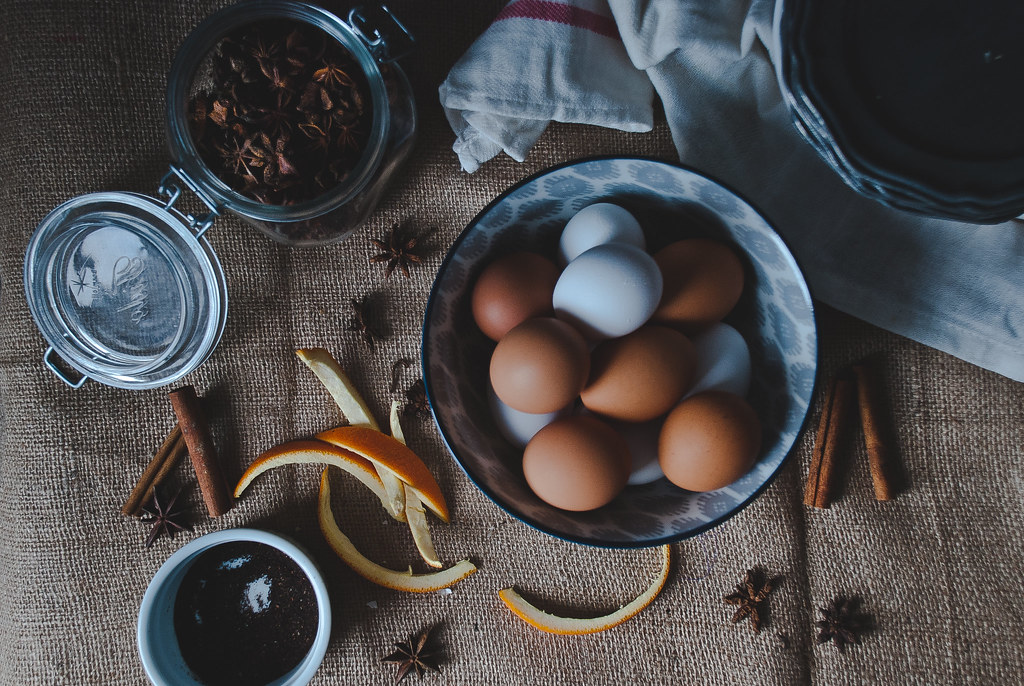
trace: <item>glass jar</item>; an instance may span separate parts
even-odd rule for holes
[[[77,389],[89,378],[114,387],[144,390],[172,383],[197,368],[216,348],[226,324],[228,294],[221,265],[204,235],[221,213],[230,211],[277,240],[294,246],[340,242],[373,211],[389,179],[411,150],[416,128],[416,112],[410,85],[400,68],[388,62],[400,56],[398,48],[411,46],[411,36],[385,8],[352,10],[347,23],[315,6],[288,0],[280,2],[249,2],[229,7],[211,16],[185,41],[175,60],[168,82],[167,125],[173,163],[158,187],[157,197],[121,191],[92,193],[74,198],[53,209],[40,223],[27,246],[24,268],[24,287],[31,314],[48,344],[42,362],[64,382]],[[348,51],[365,74],[373,110],[366,144],[357,162],[336,186],[309,201],[287,206],[260,203],[232,190],[202,162],[189,130],[187,113],[190,90],[203,61],[223,36],[251,22],[287,18],[322,30]],[[206,206],[206,212],[194,216],[174,206],[188,189]]]
[[[413,38],[386,8],[351,10],[347,22],[320,8],[299,1],[241,3],[213,14],[191,33],[179,50],[169,73],[166,112],[169,146],[175,167],[205,196],[207,203],[220,209],[226,209],[280,242],[294,246],[311,246],[342,241],[371,214],[392,176],[412,150],[416,129],[416,111],[412,89],[403,71],[393,61],[405,55]],[[233,190],[213,172],[201,158],[190,131],[188,107],[197,83],[202,81],[209,56],[220,40],[247,25],[268,20],[290,20],[321,30],[351,53],[367,80],[373,117],[365,147],[359,160],[342,181],[316,198],[292,205],[266,204]]]

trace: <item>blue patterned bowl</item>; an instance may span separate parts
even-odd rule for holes
[[[582,160],[550,169],[517,184],[493,201],[471,221],[446,255],[431,292],[425,316],[422,350],[427,393],[437,426],[452,455],[474,484],[503,509],[522,521],[551,535],[585,544],[618,548],[654,546],[690,537],[719,524],[751,502],[778,472],[802,428],[814,387],[817,359],[817,340],[812,300],[794,257],[767,221],[748,203],[723,185],[693,170],[672,164],[643,158],[602,158]],[[746,284],[739,304],[725,320],[742,333],[751,350],[753,377],[748,398],[763,422],[763,448],[755,467],[745,476],[727,487],[707,493],[684,492],[664,479],[626,489],[610,504],[589,512],[566,512],[544,503],[528,488],[521,470],[521,452],[504,440],[489,412],[487,395],[489,358],[494,344],[477,329],[470,310],[470,291],[479,272],[497,256],[517,250],[532,250],[555,257],[560,231],[571,216],[586,205],[603,201],[619,204],[631,211],[644,227],[651,252],[672,241],[700,235],[732,242],[745,256]]]

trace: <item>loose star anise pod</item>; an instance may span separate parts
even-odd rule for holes
[[[400,377],[402,369],[408,369],[413,365],[413,361],[407,358],[399,358],[393,363],[391,371],[391,380],[389,390],[392,393],[396,392],[399,386]]]
[[[426,418],[430,416],[430,408],[423,379],[418,379],[406,392],[407,404],[405,410],[406,413],[413,413],[418,416]]]
[[[828,607],[819,607],[823,619],[816,622],[820,630],[817,641],[820,645],[831,640],[840,651],[845,652],[846,645],[860,643],[860,634],[871,630],[873,622],[871,615],[859,611],[861,600],[857,595],[848,597],[843,594],[834,598]]]
[[[750,624],[755,634],[760,632],[765,601],[779,578],[767,579],[763,568],[757,567],[746,572],[744,579],[736,588],[734,592],[724,597],[724,601],[729,604],[738,606],[732,618],[732,623],[737,623],[749,616]]]
[[[423,257],[418,251],[422,246],[417,247],[420,237],[407,229],[405,225],[395,225],[382,239],[371,239],[372,243],[382,252],[371,257],[369,261],[373,263],[388,263],[385,272],[385,278],[389,277],[398,267],[406,277],[410,276],[409,268],[411,264],[422,262]]]
[[[173,539],[177,531],[192,530],[191,526],[184,523],[187,514],[183,509],[175,507],[182,490],[180,487],[173,497],[164,505],[162,504],[156,487],[154,487],[150,505],[143,506],[142,510],[150,517],[142,517],[143,522],[153,524],[145,543],[146,548],[150,547],[162,533]]]
[[[371,350],[375,348],[375,344],[383,339],[382,335],[378,331],[371,323],[372,314],[368,295],[360,300],[352,299],[351,304],[353,315],[348,330],[358,332],[364,341],[370,346]]]
[[[428,640],[433,628],[430,628],[417,635],[409,637],[405,643],[395,643],[396,651],[382,658],[382,662],[397,665],[395,683],[402,681],[411,671],[415,671],[419,678],[428,670],[433,671],[439,671],[438,665],[436,661],[436,651],[427,646]]]

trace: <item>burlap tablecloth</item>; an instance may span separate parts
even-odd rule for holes
[[[454,524],[432,527],[442,559],[472,558],[481,570],[446,594],[402,594],[371,585],[345,567],[322,542],[314,515],[317,469],[295,466],[264,476],[226,517],[208,520],[186,465],[174,477],[189,485],[196,531],[143,548],[147,527],[117,511],[152,453],[174,422],[165,389],[129,393],[92,382],[73,392],[41,366],[44,343],[30,318],[21,284],[23,252],[34,227],[51,208],[74,195],[99,190],[153,192],[168,163],[163,118],[165,75],[178,44],[219,2],[46,2],[0,2],[0,279],[0,423],[0,681],[6,684],[137,684],[145,681],[135,646],[135,617],[149,579],[171,552],[200,534],[227,527],[256,526],[288,533],[310,549],[329,577],[336,627],[316,684],[387,684],[394,669],[379,662],[397,640],[434,624],[445,658],[440,671],[423,682],[455,684],[578,684],[1009,683],[1024,680],[1022,498],[1024,386],[820,307],[821,376],[870,352],[881,353],[910,489],[892,503],[876,503],[860,445],[840,500],[828,511],[811,511],[800,503],[812,443],[806,434],[778,478],[754,504],[709,534],[674,545],[678,563],[663,594],[638,617],[606,633],[563,638],[534,631],[502,607],[496,591],[512,583],[545,607],[588,614],[611,611],[643,590],[658,566],[654,551],[606,551],[558,541],[519,523],[480,494],[448,456],[430,420],[410,420],[407,439],[432,467],[450,500]],[[665,126],[646,136],[554,125],[523,165],[497,158],[472,177],[459,171],[435,92],[446,72],[503,3],[392,2],[419,39],[418,54],[406,64],[419,98],[420,137],[414,154],[367,225],[341,246],[302,250],[280,247],[232,218],[219,219],[208,235],[226,270],[231,309],[223,341],[209,361],[187,379],[208,399],[214,436],[232,481],[262,449],[337,424],[341,418],[328,396],[292,353],[297,346],[326,345],[342,361],[379,416],[420,374],[418,364],[403,375],[397,393],[387,390],[391,367],[399,356],[418,360],[420,324],[433,275],[457,233],[490,199],[519,179],[549,165],[589,154],[639,154],[673,158]],[[408,536],[364,491],[338,481],[347,500],[341,524],[370,557],[399,569],[416,557]],[[817,608],[839,593],[859,593],[878,627],[844,654],[814,641]],[[372,238],[406,219],[433,232],[428,259],[406,279],[368,263]],[[748,568],[759,564],[784,578],[772,596],[769,622],[760,634],[730,622],[731,608],[721,601]],[[374,353],[349,329],[349,300],[369,294],[381,301],[387,339]],[[820,386],[809,424],[813,427],[820,407]]]

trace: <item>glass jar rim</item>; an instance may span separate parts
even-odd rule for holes
[[[337,16],[317,6],[294,0],[280,0],[273,2],[244,2],[227,7],[209,16],[189,35],[178,50],[169,72],[166,102],[167,133],[172,159],[216,205],[253,219],[276,222],[302,221],[321,216],[349,202],[367,185],[383,158],[390,124],[389,106],[386,88],[377,61],[353,28]],[[259,202],[232,189],[220,179],[202,162],[187,123],[187,99],[196,69],[226,34],[234,28],[261,20],[282,18],[294,20],[320,29],[351,53],[367,78],[374,113],[367,146],[359,163],[346,181],[310,200],[290,205],[274,205]]]
[[[127,192],[99,192],[74,197],[53,209],[39,224],[27,247],[23,275],[25,292],[31,315],[52,349],[68,365],[86,377],[114,387],[137,389],[151,388],[171,383],[198,367],[213,352],[225,328],[227,312],[226,280],[218,259],[206,239],[194,236],[184,215],[148,196]],[[127,341],[128,319],[136,326],[147,317],[166,335],[132,352],[118,349],[117,342]],[[151,298],[158,298],[157,289],[188,292],[161,302],[177,305],[169,316],[161,317]],[[68,281],[68,266],[81,267],[89,276],[78,276],[80,283]],[[126,238],[139,248],[132,256],[118,251]],[[103,294],[102,302],[77,297],[85,290]],[[99,273],[114,271],[107,285]],[[87,250],[85,243],[102,234]],[[76,316],[87,310],[97,315]],[[150,282],[154,274],[165,276]]]

